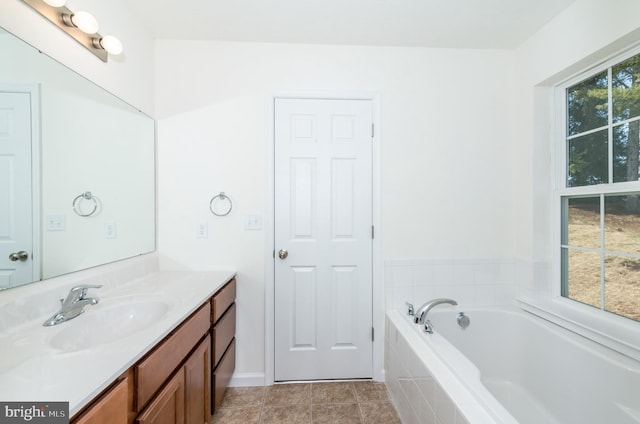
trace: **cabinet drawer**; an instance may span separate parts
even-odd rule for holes
[[[213,375],[213,411],[218,408],[223,399],[224,393],[235,368],[235,359],[236,355],[235,348],[235,338],[233,341],[216,368]]]
[[[210,319],[211,313],[210,304],[207,302],[172,333],[152,352],[135,367],[136,383],[136,411],[140,411],[164,382],[174,371],[186,357],[191,350],[208,331],[210,327]]]
[[[213,309],[212,322],[215,323],[224,313],[231,304],[234,303],[236,296],[236,282],[235,278],[228,283],[219,291],[215,294],[212,300]]]
[[[217,365],[232,339],[234,338],[236,325],[236,307],[234,302],[224,315],[218,321],[214,327],[213,334],[214,341],[213,346],[213,361],[214,367]]]

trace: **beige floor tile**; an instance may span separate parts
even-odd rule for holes
[[[315,383],[311,385],[311,400],[313,404],[328,403],[355,403],[356,399],[353,384],[352,382],[331,382],[327,383]]]
[[[233,387],[231,388],[227,388],[222,402],[220,406],[223,408],[228,407],[239,407],[262,406],[264,399],[265,391],[265,387]]]
[[[360,403],[360,409],[363,419],[363,424],[401,424],[399,417],[392,403],[385,401],[380,402]]]
[[[311,399],[310,395],[311,391],[310,384],[283,384],[281,385],[274,385],[266,388],[264,403],[267,406],[303,404],[309,404]]]
[[[316,404],[312,406],[312,420],[313,424],[362,424],[360,410],[357,403],[335,403],[333,404]]]
[[[271,406],[263,407],[260,420],[260,424],[311,424],[311,405],[303,405]]]
[[[212,424],[258,424],[260,421],[261,407],[250,407],[246,408],[218,408],[211,421]]]
[[[386,401],[389,401],[389,397],[387,391],[386,386],[384,383],[368,381],[357,381],[359,382],[354,382],[354,386],[358,402]]]
[[[274,385],[269,387],[250,387],[228,388],[221,406],[212,419],[211,424],[353,424],[400,424],[401,422],[393,405],[390,401],[385,384],[368,381],[358,381],[354,382],[328,382]]]

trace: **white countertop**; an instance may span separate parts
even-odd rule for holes
[[[90,289],[89,296],[100,298],[100,304],[85,307],[85,313],[70,321],[51,327],[41,326],[44,319],[23,324],[0,333],[0,401],[69,401],[71,417],[122,374],[193,312],[236,274],[232,271],[210,271],[204,272],[164,271],[151,274],[115,288]],[[78,323],[94,309],[104,308],[124,297],[144,298],[148,297],[161,300],[169,305],[168,311],[155,322],[143,329],[117,340],[84,350],[66,352],[55,349],[50,344],[51,339],[66,327]]]

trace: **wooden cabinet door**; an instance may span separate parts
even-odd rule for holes
[[[92,406],[77,419],[73,420],[73,424],[127,424],[128,408],[128,382],[126,378],[117,384]]]
[[[184,368],[180,368],[179,370],[160,392],[159,392],[141,415],[137,418],[136,423],[141,424],[185,424],[185,403]]]
[[[191,355],[184,365],[185,383],[185,409],[186,423],[191,424],[208,424],[210,420],[211,416],[210,408],[211,402],[210,394],[211,390],[210,378],[211,354],[211,337],[207,336],[198,347]]]
[[[215,370],[213,376],[213,412],[218,408],[222,401],[226,389],[235,368],[235,337],[229,347],[223,356]]]

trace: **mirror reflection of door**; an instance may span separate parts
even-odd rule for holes
[[[33,199],[32,156],[33,150],[32,112],[33,90],[1,85],[0,90],[0,289],[13,287],[36,280],[38,272],[34,270],[33,252],[34,248]]]

